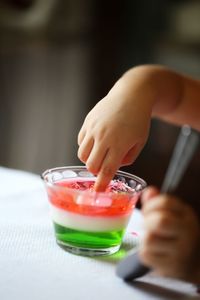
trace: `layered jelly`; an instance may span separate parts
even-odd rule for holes
[[[97,249],[105,250],[105,255],[112,248],[114,253],[119,249],[126,227],[139,195],[125,183],[119,180],[112,180],[104,193],[96,193],[94,190],[94,186],[95,180],[90,178],[80,178],[76,177],[75,179],[66,179],[59,181],[48,187],[48,194],[50,202],[51,214],[54,225],[56,237],[58,243],[66,246],[78,249],[94,250]]]

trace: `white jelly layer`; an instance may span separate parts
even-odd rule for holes
[[[131,214],[127,215],[119,216],[112,217],[114,216],[106,217],[108,216],[87,216],[78,214],[71,212],[67,212],[64,210],[56,207],[52,205],[50,205],[51,216],[53,221],[58,224],[65,227],[78,230],[94,232],[101,232],[125,229],[128,223]]]

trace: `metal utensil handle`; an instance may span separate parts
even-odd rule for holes
[[[184,125],[181,129],[181,131],[177,140],[172,156],[161,188],[161,193],[173,192],[178,186],[186,170],[193,155],[196,150],[199,143],[199,133],[196,131],[192,129],[187,125]]]

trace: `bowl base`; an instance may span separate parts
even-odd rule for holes
[[[69,244],[59,240],[56,240],[57,243],[60,247],[68,252],[69,252],[76,255],[88,256],[92,257],[93,256],[102,256],[111,255],[115,253],[120,249],[120,245],[112,247],[99,249],[91,248],[87,248],[79,247],[72,245]]]

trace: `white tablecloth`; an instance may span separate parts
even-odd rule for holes
[[[193,285],[173,280],[159,278],[150,274],[145,276],[130,284],[126,283],[115,275],[116,265],[120,255],[114,255],[110,257],[93,258],[78,256],[68,253],[59,247],[55,241],[52,224],[49,217],[48,202],[42,181],[39,176],[20,171],[0,168],[0,300],[46,300],[61,299],[78,300],[85,299],[90,300],[114,299],[119,300],[123,299],[127,300],[154,299],[200,299],[196,294],[196,291]],[[122,250],[131,248],[136,246],[138,239],[134,232],[140,234],[142,220],[139,211],[135,210],[127,231]]]

